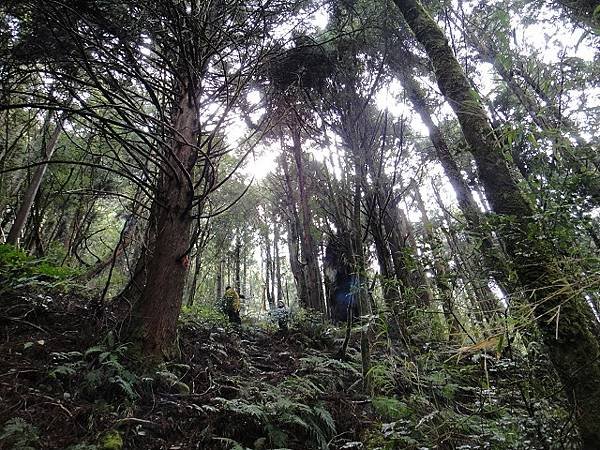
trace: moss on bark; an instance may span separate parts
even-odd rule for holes
[[[433,65],[439,87],[455,112],[475,160],[485,192],[494,212],[503,217],[504,225],[501,232],[508,254],[514,262],[520,283],[526,291],[552,362],[560,377],[567,395],[572,405],[585,449],[595,448],[600,439],[600,352],[598,344],[588,327],[584,300],[569,286],[564,284],[561,275],[552,263],[555,256],[534,218],[534,210],[518,187],[503,154],[504,150],[498,141],[477,95],[471,86],[441,30],[417,0],[394,0],[418,40],[424,47]]]

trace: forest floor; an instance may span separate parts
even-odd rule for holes
[[[572,424],[561,400],[549,399],[535,391],[549,381],[546,368],[531,368],[528,372],[514,362],[482,354],[457,360],[440,348],[424,353],[419,358],[390,354],[383,344],[373,347],[372,394],[368,396],[363,391],[357,338],[352,340],[346,361],[335,359],[344,331],[322,323],[305,319],[285,333],[265,324],[246,324],[238,329],[228,326],[215,314],[183,314],[180,327],[180,359],[151,370],[140,370],[128,356],[127,346],[115,340],[117,318],[107,317],[100,323],[82,300],[70,295],[12,294],[0,297],[0,449],[68,449],[72,450],[167,449],[368,449],[576,448]]]
[[[315,446],[345,444],[353,440],[370,424],[367,398],[351,386],[360,383],[360,374],[353,366],[329,358],[337,350],[332,339],[322,336],[316,339],[294,330],[284,332],[247,325],[237,329],[217,320],[201,321],[185,318],[180,327],[180,359],[148,373],[136,371],[127,355],[126,347],[113,342],[105,322],[101,325],[79,299],[69,296],[49,296],[34,294],[3,298],[0,304],[2,339],[0,343],[0,424],[8,424],[0,434],[0,448],[85,449],[120,447],[119,441],[124,441],[124,448],[157,449],[232,448],[238,441],[255,448],[272,448],[273,440],[288,445],[302,441]],[[344,432],[336,438],[333,423]]]

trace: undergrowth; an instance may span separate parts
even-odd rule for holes
[[[46,258],[36,258],[27,254],[23,251],[9,244],[0,244],[0,295],[8,292],[34,288],[41,289],[64,289],[70,286],[74,285],[74,279],[80,272],[68,267],[62,267],[56,262]]]
[[[380,361],[371,369],[374,391],[372,406],[380,420],[379,425],[370,430],[363,439],[369,449],[393,450],[398,448],[409,449],[438,448],[462,449],[579,449],[564,398],[551,396],[545,387],[535,381],[537,377],[554,377],[546,361],[539,359],[528,361],[522,357],[498,359],[483,352],[458,360],[445,358],[441,348],[418,354],[414,359],[390,357]],[[557,386],[555,380],[548,386]]]
[[[180,323],[181,359],[152,368],[138,366],[129,358],[127,342],[119,342],[109,330],[97,328],[86,340],[77,340],[83,322],[90,323],[87,308],[74,309],[70,316],[64,313],[69,301],[47,301],[43,308],[36,306],[35,297],[23,294],[15,297],[20,304],[12,306],[11,312],[24,311],[19,320],[12,321],[7,341],[0,344],[0,350],[11,358],[2,362],[0,396],[10,407],[0,414],[0,448],[94,450],[105,448],[181,448],[264,450],[269,449],[419,450],[430,449],[578,449],[575,432],[562,391],[548,391],[559,384],[539,344],[531,341],[521,352],[509,358],[500,350],[488,354],[483,347],[459,356],[450,343],[427,343],[427,347],[402,347],[387,338],[385,331],[373,333],[369,393],[363,390],[359,344],[361,326],[356,326],[344,361],[336,358],[344,332],[307,311],[298,311],[287,332],[245,323],[241,328],[230,326],[224,316],[213,308],[202,304],[183,312]],[[22,256],[10,256],[18,262]]]

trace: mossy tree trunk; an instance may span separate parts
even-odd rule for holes
[[[570,120],[556,103],[555,99],[550,97],[543,88],[529,75],[524,67],[514,68],[507,63],[519,57],[510,53],[508,58],[503,58],[492,43],[488,43],[469,33],[466,37],[479,54],[482,60],[491,63],[508,88],[519,101],[533,121],[539,128],[552,138],[553,151],[560,163],[575,174],[589,174],[580,178],[578,190],[583,197],[594,206],[600,206],[600,179],[597,166],[594,164],[597,159],[597,152],[592,145],[588,144],[578,131],[575,123]],[[518,72],[537,96],[531,95],[527,89],[521,87],[515,77],[514,72]],[[567,136],[573,136],[575,143],[571,143]]]
[[[501,250],[495,245],[491,234],[484,229],[484,220],[471,191],[460,170],[440,129],[433,121],[424,94],[408,68],[399,66],[399,61],[394,65],[398,68],[397,72],[400,76],[407,95],[415,109],[430,132],[430,138],[436,152],[437,157],[456,195],[458,204],[470,231],[480,239],[482,254],[487,272],[492,276],[505,294],[514,292],[515,288],[509,280],[509,269]],[[499,310],[499,305],[495,306],[494,311]]]
[[[574,410],[584,449],[595,449],[600,439],[600,354],[598,343],[589,330],[585,312],[586,304],[569,286],[565,286],[560,273],[553,262],[555,256],[546,237],[541,234],[540,225],[534,218],[534,211],[519,188],[504,157],[504,150],[496,137],[485,112],[441,30],[417,0],[394,0],[418,40],[424,47],[433,65],[439,88],[458,117],[465,138],[471,148],[487,198],[493,210],[504,222],[501,232],[508,254],[512,259],[520,282],[527,293],[552,362],[563,384],[565,391]]]

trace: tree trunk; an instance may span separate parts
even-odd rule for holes
[[[241,247],[242,247],[239,231],[236,239],[235,252],[234,258],[235,256],[235,266],[234,285],[237,292],[240,293],[241,291]]]
[[[368,300],[367,283],[367,270],[363,239],[363,230],[361,216],[361,207],[362,189],[366,176],[364,168],[363,156],[360,153],[362,149],[353,149],[355,154],[355,173],[351,238],[351,244],[353,267],[357,281],[357,296],[359,313],[362,317],[371,313]],[[363,385],[364,390],[369,394],[371,389],[371,373],[370,375],[371,361],[370,336],[371,328],[368,321],[366,326],[361,328],[361,335],[360,344]],[[351,309],[348,307],[348,314],[351,314]]]
[[[404,302],[408,304],[412,302],[414,306],[426,307],[430,304],[430,300],[422,274],[416,270],[416,249],[414,246],[414,239],[412,236],[412,231],[408,225],[406,215],[393,203],[381,201],[387,197],[380,195],[380,205],[382,220],[391,254],[395,276],[398,281]]]
[[[497,297],[492,291],[490,287],[486,276],[481,276],[479,269],[481,265],[478,257],[479,255],[471,245],[468,236],[461,236],[464,240],[460,240],[458,234],[453,227],[449,227],[446,233],[448,244],[451,249],[461,273],[464,284],[475,294],[472,297],[475,311],[479,323],[483,324],[483,317],[489,324],[493,322],[503,308]],[[444,205],[441,197],[436,187],[434,185],[434,195],[441,210],[443,211],[446,222],[451,223],[453,218]]]
[[[216,282],[215,296],[217,300],[219,300],[223,298],[223,270],[224,262],[222,258],[223,257],[220,257],[218,263]]]
[[[276,284],[277,292],[277,301],[283,301],[282,275],[280,253],[279,249],[280,235],[280,226],[277,222],[274,225],[274,247],[275,261],[274,259],[275,267]]]
[[[246,292],[248,284],[247,283],[247,269],[248,263],[247,258],[248,260],[247,254],[247,250],[248,249],[244,248],[243,255],[243,259],[242,280],[242,292]]]
[[[227,286],[231,286],[232,282],[232,278],[231,277],[232,273],[231,268],[231,255],[229,251],[229,249],[226,256],[226,262],[225,266],[226,274],[226,284]]]
[[[511,70],[505,66],[504,59],[500,58],[496,49],[471,35],[467,35],[474,48],[478,51],[482,59],[492,65],[512,92],[523,106],[534,123],[542,130],[553,136],[553,145],[557,156],[565,167],[577,174],[589,174],[580,179],[579,191],[583,197],[589,197],[589,201],[596,206],[600,206],[600,180],[597,173],[591,173],[589,162],[582,161],[580,156],[592,155],[597,156],[597,151],[590,146],[579,134],[574,123],[562,115],[561,109],[556,106],[553,99],[549,98],[541,87],[528,76],[525,70],[519,70],[519,72],[545,104],[543,108],[537,99],[531,95],[517,83]],[[571,145],[567,136],[557,137],[566,133],[575,136],[576,145]]]
[[[519,280],[530,293],[529,300],[536,315],[538,325],[548,349],[551,360],[558,373],[573,408],[582,439],[584,449],[596,448],[600,438],[600,350],[597,341],[589,330],[582,298],[561,282],[561,276],[552,264],[554,255],[550,246],[540,233],[540,227],[534,218],[534,211],[520,190],[510,171],[503,154],[503,150],[476,95],[451,50],[443,33],[417,0],[394,0],[412,30],[425,49],[433,65],[440,90],[447,99],[457,115],[465,138],[473,153],[482,183],[493,212],[508,219],[502,233],[508,254],[513,260]]]
[[[274,297],[272,289],[272,284],[273,275],[272,271],[273,267],[272,261],[271,246],[269,235],[270,230],[268,225],[265,230],[263,235],[264,243],[264,253],[265,275],[265,287],[266,299],[268,303],[270,309],[274,309]]]
[[[295,282],[297,296],[302,306],[308,307],[308,299],[305,270],[300,261],[300,238],[301,222],[298,210],[297,191],[296,186],[293,185],[286,152],[284,152],[281,159],[286,185],[286,192],[288,215],[287,226],[288,240],[288,249],[290,265]],[[282,139],[282,149],[284,148]]]
[[[395,276],[392,259],[383,228],[383,226],[380,221],[374,220],[370,229],[375,246],[377,259],[380,269],[380,283],[385,303],[388,309],[391,320],[389,337],[395,340],[402,337],[406,334],[406,326],[401,319],[402,315],[400,309],[402,297],[399,287],[399,283]]]
[[[13,245],[18,245],[20,237],[22,233],[39,190],[48,166],[48,162],[37,166],[31,181],[25,192],[21,205],[17,213],[16,218],[8,234],[6,242]],[[62,116],[58,121],[55,128],[50,135],[44,146],[43,157],[46,161],[50,160],[55,150],[58,139],[62,131],[62,126],[66,116]]]
[[[449,336],[451,340],[457,339],[460,335],[461,324],[460,324],[457,316],[454,311],[453,300],[453,290],[448,280],[449,275],[451,271],[444,260],[445,256],[440,254],[439,246],[436,242],[436,237],[433,229],[433,225],[430,220],[418,187],[416,185],[413,191],[418,210],[421,214],[421,219],[424,231],[424,236],[431,249],[433,260],[433,266],[435,273],[435,278],[438,289],[440,293],[442,308],[448,327]]]
[[[196,147],[199,125],[199,113],[198,109],[199,89],[188,81],[183,83],[180,99],[173,126],[176,132],[171,149],[166,153],[171,167],[161,173],[157,194],[161,205],[157,209],[157,229],[153,255],[147,262],[148,277],[142,293],[142,299],[134,306],[133,319],[132,338],[140,344],[142,354],[160,359],[174,355],[177,321],[181,307],[187,269],[185,261],[189,247],[190,232],[192,221],[191,212],[193,193],[191,174],[196,161]]]
[[[291,270],[296,286],[297,296],[300,302],[300,304],[305,306],[306,292],[306,284],[299,258],[299,237],[295,223],[291,223],[288,220],[288,250]]]
[[[444,171],[456,195],[459,207],[466,221],[468,229],[481,240],[481,246],[484,265],[489,275],[493,276],[497,284],[505,295],[509,292],[515,292],[515,287],[509,280],[509,268],[499,248],[495,245],[492,237],[489,232],[484,231],[484,221],[479,208],[468,185],[464,179],[440,129],[433,121],[423,94],[415,79],[407,68],[396,63],[397,71],[401,76],[403,86],[416,111],[430,132],[430,137]]]
[[[98,276],[108,267],[116,262],[119,257],[125,253],[125,251],[131,242],[136,229],[137,219],[134,212],[127,218],[120,236],[120,238],[114,251],[104,260],[100,261],[86,272],[82,277],[83,280],[90,280]]]
[[[301,231],[302,256],[305,262],[307,306],[318,311],[324,311],[324,302],[322,282],[318,260],[318,247],[313,232],[312,212],[308,200],[308,194],[306,184],[306,177],[304,171],[304,163],[298,126],[291,130],[293,139],[292,152],[295,160],[298,180],[299,202],[301,222]]]
[[[131,311],[134,306],[140,299],[147,280],[148,273],[147,262],[152,259],[153,255],[157,231],[156,216],[158,206],[155,202],[151,208],[148,219],[140,252],[130,279],[123,291],[118,296],[116,300],[126,302],[129,306]]]
[[[198,280],[200,272],[202,265],[202,252],[200,248],[196,248],[196,254],[194,264],[194,271],[191,283],[189,290],[187,303],[188,307],[192,307],[194,303],[198,284]]]

